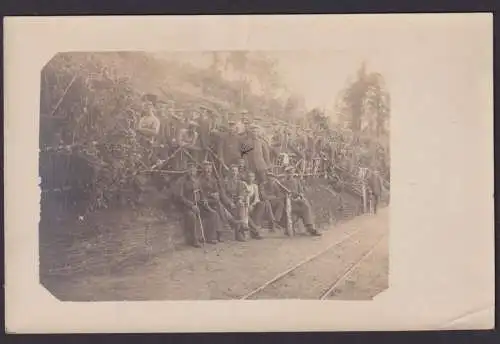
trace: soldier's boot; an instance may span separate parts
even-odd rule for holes
[[[313,225],[307,225],[306,228],[307,231],[310,235],[315,236],[321,236],[321,233],[314,228]]]
[[[275,222],[272,222],[270,231],[273,232],[279,231],[282,232],[284,231],[284,229],[277,221],[273,221]]]
[[[251,227],[250,230],[250,236],[254,239],[260,240],[263,239],[257,228],[253,227]]]
[[[238,241],[242,242],[246,241],[246,240],[243,229],[241,225],[237,225],[235,231],[235,239]]]
[[[224,242],[224,240],[222,238],[222,231],[217,231],[216,236],[217,234],[217,241],[220,242]]]

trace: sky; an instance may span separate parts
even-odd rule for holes
[[[264,53],[278,61],[278,71],[288,89],[294,93],[304,96],[306,108],[318,107],[324,109],[333,109],[337,95],[345,86],[348,78],[355,76],[357,70],[364,60],[369,71],[375,71],[383,73],[382,66],[377,56],[372,54],[368,57],[359,52],[349,51],[325,51],[304,50],[300,51],[269,51]],[[171,53],[162,56],[168,59],[178,59],[200,67],[208,67],[211,60],[210,55],[199,52],[183,52],[174,57]]]

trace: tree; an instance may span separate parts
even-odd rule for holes
[[[296,94],[291,94],[287,99],[284,106],[284,116],[288,119],[293,121],[293,119],[298,117],[298,115],[303,114],[305,108],[304,103],[305,103],[304,98]]]
[[[328,117],[324,111],[317,108],[314,108],[306,114],[306,119],[307,117],[308,122],[312,124],[314,128],[321,129],[328,129],[330,126]]]
[[[336,106],[337,110],[337,114],[347,125],[354,134],[357,139],[361,138],[365,142],[364,147],[364,153],[371,158],[366,162],[374,167],[387,163],[388,155],[385,153],[383,158],[377,153],[381,146],[387,154],[389,150],[389,133],[388,124],[390,117],[390,95],[386,88],[384,78],[380,73],[374,72],[368,73],[364,62],[357,71],[357,75],[354,81],[348,81],[346,88],[339,93]]]
[[[390,96],[385,86],[385,82],[383,76],[378,72],[367,73],[365,62],[363,63],[357,73],[357,78],[353,81],[348,83],[347,87],[341,91],[337,99],[337,113],[343,120],[348,122],[350,128],[354,133],[358,134],[362,131],[375,138],[379,137],[386,134],[387,128],[386,124],[390,116]]]

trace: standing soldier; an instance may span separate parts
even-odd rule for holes
[[[153,146],[158,135],[159,135],[161,123],[160,120],[155,113],[156,111],[155,107],[156,105],[157,99],[156,95],[148,94],[143,97],[144,102],[144,108],[141,114],[141,117],[139,121],[137,131],[141,134],[140,141],[148,155],[145,160],[148,166],[152,164],[153,152]]]
[[[201,152],[201,148],[199,144],[199,135],[198,131],[199,125],[196,121],[188,121],[187,128],[181,129],[179,132],[177,141],[181,149],[181,153],[179,156],[181,160],[181,167],[183,163],[185,167],[185,165],[188,157],[186,152],[190,154],[196,161],[199,161],[199,153]]]
[[[200,242],[204,242],[212,244],[216,244],[215,235],[215,230],[218,225],[217,220],[216,211],[209,207],[208,203],[202,192],[200,182],[197,173],[197,169],[195,164],[191,164],[188,169],[188,173],[184,179],[180,181],[179,190],[179,201],[183,207],[186,235],[189,244],[195,247],[200,247]]]
[[[241,157],[240,144],[241,139],[237,132],[236,121],[228,121],[229,129],[227,133],[222,133],[220,138],[218,141],[217,154],[219,158],[223,165],[229,166],[238,162]]]
[[[320,236],[321,234],[314,228],[313,219],[313,215],[310,203],[308,201],[305,197],[304,192],[304,188],[301,182],[295,178],[294,179],[295,168],[289,165],[285,170],[286,176],[282,183],[287,190],[286,191],[291,200],[291,212],[301,218],[305,226],[308,233],[314,236]]]
[[[359,170],[358,177],[360,181],[361,185],[362,198],[363,204],[363,213],[367,213],[368,211],[368,185],[367,175],[368,169],[365,167],[360,167]]]
[[[250,213],[256,225],[262,227],[262,221],[267,220],[271,226],[270,230],[273,232],[277,229],[283,229],[279,225],[284,208],[284,201],[278,196],[281,192],[274,179],[273,171],[268,171],[266,174],[266,178],[259,186],[259,201],[253,208],[251,207]]]
[[[371,207],[374,214],[378,213],[377,212],[378,205],[380,201],[382,190],[382,184],[380,175],[378,170],[375,170],[372,174],[371,172],[369,179],[368,184],[370,192],[370,198],[372,203],[372,207]]]
[[[249,148],[247,154],[248,168],[256,173],[257,178],[258,182],[262,182],[265,178],[265,174],[267,170],[271,165],[270,159],[269,148],[267,144],[260,136],[260,127],[252,123],[249,127],[249,131],[246,137],[245,141],[245,145]]]

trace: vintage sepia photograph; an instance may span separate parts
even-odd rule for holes
[[[370,65],[369,59],[353,59],[346,51],[238,51],[160,52],[123,51],[111,52],[59,52],[41,69],[39,171],[41,194],[41,214],[39,226],[40,281],[60,301],[266,299],[369,300],[388,287],[388,253],[390,174],[390,89],[381,73]]]
[[[10,333],[87,333],[387,331],[494,328],[495,294],[494,255],[493,78],[493,15],[485,13],[421,14],[333,15],[109,16],[10,17],[5,19],[5,275],[6,331]]]

